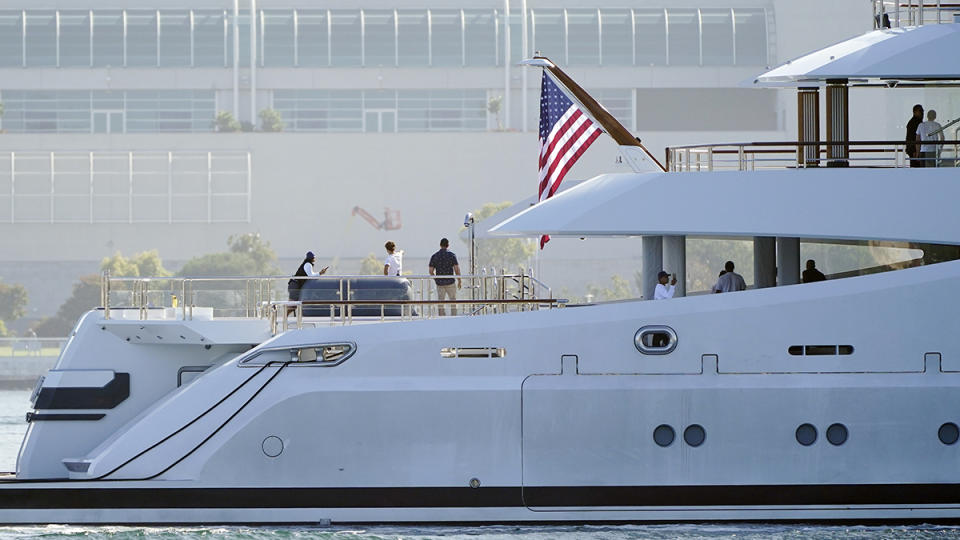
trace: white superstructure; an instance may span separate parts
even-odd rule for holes
[[[564,306],[528,275],[466,277],[472,300],[459,300],[469,316],[433,318],[428,275],[418,293],[398,277],[364,288],[353,277],[311,278],[330,286],[299,303],[280,301],[270,279],[243,280],[243,302],[231,313],[193,306],[194,281],[104,280],[103,307],[81,318],[57,365],[37,387],[16,473],[0,484],[0,522],[450,522],[709,520],[922,520],[960,517],[960,473],[955,466],[960,450],[960,341],[954,313],[960,290],[960,227],[950,204],[960,198],[960,178],[953,168],[819,168],[804,162],[793,170],[605,175],[588,180],[503,222],[494,235],[779,237],[787,247],[800,239],[907,246],[924,253],[898,270],[796,285],[763,286],[743,292],[689,296],[654,302],[637,300]],[[180,293],[181,305],[156,308],[157,291]],[[650,200],[666,190],[682,204],[660,208]],[[382,297],[387,284],[400,284],[405,296]],[[128,291],[131,302],[118,309],[115,298]]]

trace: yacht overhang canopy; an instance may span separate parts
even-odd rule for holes
[[[954,207],[960,196],[960,183],[953,168],[911,169],[784,169],[744,173],[736,171],[676,173],[617,174],[601,175],[546,200],[491,228],[493,236],[535,236],[541,234],[576,237],[597,236],[683,235],[713,237],[773,236],[823,240],[885,241],[948,244],[960,244],[960,214]]]
[[[923,26],[876,30],[794,59],[757,77],[753,84],[757,86],[815,86],[830,80],[858,80],[866,82],[893,81],[955,81],[960,79],[960,56],[955,53],[960,50],[960,24],[931,24]]]

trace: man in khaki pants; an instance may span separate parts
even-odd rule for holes
[[[440,250],[431,256],[429,263],[429,275],[447,276],[460,275],[460,271],[456,255],[448,250],[449,242],[447,238],[442,238],[440,242]],[[455,279],[451,278],[436,278],[435,282],[437,286],[438,299],[442,302],[449,300],[456,300],[457,289],[463,285],[459,277]],[[445,306],[440,304],[438,310],[440,316],[446,316]],[[451,309],[451,314],[455,316],[457,312],[455,303]]]

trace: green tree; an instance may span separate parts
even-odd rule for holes
[[[81,315],[99,306],[100,302],[100,277],[96,275],[82,276],[78,282],[74,284],[72,296],[60,306],[55,316],[41,320],[33,329],[39,337],[60,337],[67,336]]]
[[[500,116],[500,112],[502,108],[503,95],[489,98],[487,108],[489,113],[494,115],[497,123],[497,129],[502,130],[503,128]]]
[[[260,110],[259,115],[261,123],[261,130],[264,132],[281,132],[285,126],[282,119],[280,112],[271,108]]]
[[[216,132],[237,132],[241,130],[241,124],[237,121],[232,112],[228,111],[217,111],[214,121],[214,127]]]
[[[275,266],[276,255],[268,242],[263,241],[259,233],[248,233],[237,235],[232,235],[227,239],[228,250],[224,252],[209,254],[189,259],[178,272],[178,276],[246,276],[273,275],[282,272]]]
[[[638,297],[631,288],[630,284],[628,280],[619,275],[613,275],[608,286],[599,286],[591,283],[586,286],[586,295],[591,295],[593,301],[607,301],[628,299]]]
[[[374,253],[369,253],[367,257],[361,261],[358,275],[383,275],[383,262],[379,259],[378,259]]]
[[[536,253],[536,242],[527,239],[509,238],[490,238],[476,240],[476,266],[478,273],[481,268],[514,271],[521,266],[527,266],[531,257]],[[474,216],[475,227],[479,227],[480,222],[498,212],[511,206],[511,202],[506,201],[499,203],[487,203],[473,212]],[[468,257],[462,257],[461,262],[461,270],[468,274]],[[468,239],[464,241],[469,249]]]
[[[28,302],[28,295],[26,290],[21,284],[6,284],[0,283],[0,320],[10,322],[20,318],[25,314],[25,308]]]

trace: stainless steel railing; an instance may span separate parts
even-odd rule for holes
[[[836,166],[851,167],[885,168],[908,167],[912,158],[906,154],[907,143],[903,141],[790,141],[786,142],[745,142],[669,147],[666,151],[668,171],[753,170]],[[939,157],[925,160],[928,166],[947,167],[960,167],[960,140],[926,141],[911,144],[940,146]],[[847,149],[847,158],[827,157],[827,146],[841,146]]]
[[[888,27],[895,28],[906,26],[918,26],[928,24],[935,24],[960,22],[956,18],[960,17],[960,3],[937,0],[873,0],[873,23],[875,29]]]
[[[105,272],[101,276],[100,304],[107,320],[113,317],[116,310],[122,309],[126,318],[134,311],[138,320],[157,318],[176,318],[191,321],[198,309],[207,317],[272,318],[279,307],[294,308],[305,303],[288,301],[286,285],[291,276],[160,277],[113,277]],[[406,275],[396,279],[407,280],[410,299],[359,300],[352,284],[363,280],[384,279],[384,276],[367,276],[357,275],[298,277],[298,279],[337,282],[326,291],[334,294],[333,298],[305,302],[311,304],[336,305],[337,309],[331,309],[331,318],[345,324],[352,321],[353,306],[421,306],[417,312],[420,317],[438,316],[439,306],[465,304],[478,314],[501,312],[510,309],[530,309],[534,306],[554,305],[552,289],[534,277],[531,269],[522,269],[515,273],[489,271],[483,268],[480,274],[455,276],[464,283],[457,302],[439,302],[433,282],[439,276],[423,275]],[[382,318],[386,318],[386,310],[381,308]]]

